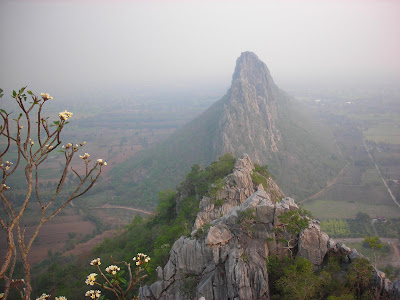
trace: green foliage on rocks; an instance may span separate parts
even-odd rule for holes
[[[271,176],[267,170],[267,166],[261,166],[255,163],[254,165],[255,169],[254,169],[252,174],[251,175],[252,181],[257,185],[262,184],[262,185],[264,189],[268,189],[269,187],[268,180]]]

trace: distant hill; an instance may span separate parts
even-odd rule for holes
[[[231,86],[224,97],[214,104],[201,115],[173,134],[164,142],[113,169],[111,173],[112,186],[116,191],[120,202],[127,202],[149,207],[155,204],[158,192],[169,187],[172,188],[180,182],[193,164],[207,165],[224,153],[231,152],[238,156],[247,153],[252,160],[260,164],[267,164],[270,170],[285,193],[300,200],[306,198],[325,186],[328,180],[336,175],[344,163],[337,150],[330,132],[317,121],[310,117],[301,105],[276,86],[267,67],[254,53],[244,51],[237,60]]]

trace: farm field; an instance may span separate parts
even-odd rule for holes
[[[343,154],[348,159],[349,165],[337,179],[336,182],[313,197],[305,200],[302,204],[316,216],[321,219],[330,219],[334,213],[335,218],[354,218],[360,212],[368,214],[372,219],[378,216],[391,217],[400,217],[400,209],[393,200],[375,167],[375,162],[394,196],[399,199],[400,195],[398,182],[396,182],[400,175],[400,154],[399,109],[396,103],[398,96],[394,95],[386,98],[369,97],[353,98],[350,104],[345,105],[348,98],[333,97],[323,101],[324,105],[308,100],[311,109],[328,122],[333,130],[336,141]],[[364,147],[363,136],[367,142]],[[369,151],[373,160],[368,156]]]

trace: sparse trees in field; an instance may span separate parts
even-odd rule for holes
[[[380,255],[379,250],[383,248],[383,244],[380,240],[378,236],[372,236],[368,237],[364,237],[364,243],[372,250],[374,257],[374,267],[376,268],[380,258]]]

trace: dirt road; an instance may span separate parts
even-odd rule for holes
[[[330,187],[337,182],[337,181],[343,174],[345,170],[349,165],[349,162],[347,162],[347,163],[341,170],[336,177],[327,183],[327,186],[315,194],[306,199],[299,202],[300,203],[304,203],[304,202],[312,199],[315,198],[320,195],[324,192]]]
[[[363,142],[366,152],[367,150],[368,155],[372,162],[374,164],[377,171],[386,188],[390,195],[392,199],[395,203],[400,209],[400,205],[399,203],[394,196],[392,192],[388,186],[379,169],[379,168],[374,159],[370,153],[367,146],[365,141],[364,136],[362,136],[363,140]]]
[[[143,210],[130,207],[123,206],[119,206],[107,204],[105,204],[99,207],[93,207],[91,208],[104,209],[124,209],[138,212],[154,216],[155,214],[155,213]]]

